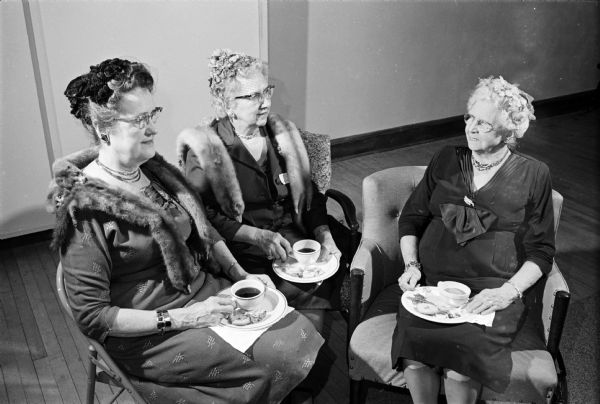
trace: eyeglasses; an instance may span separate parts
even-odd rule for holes
[[[151,121],[154,125],[157,121],[160,113],[163,109],[163,107],[156,107],[150,112],[141,114],[134,118],[133,119],[117,118],[115,120],[129,123],[139,129],[144,129]]]
[[[493,125],[488,122],[481,120],[476,120],[475,125],[479,132],[483,133],[487,133],[492,131],[496,128]],[[470,114],[466,113],[468,114],[464,114],[464,119],[465,123],[467,123],[473,119],[475,119],[475,117]]]
[[[268,85],[263,91],[257,92],[250,94],[241,96],[237,96],[233,98],[236,99],[242,99],[247,100],[258,103],[262,103],[265,99],[271,99],[275,86],[273,85]]]

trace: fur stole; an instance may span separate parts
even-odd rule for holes
[[[177,136],[177,153],[180,167],[183,168],[185,152],[188,148],[193,151],[206,174],[201,183],[196,183],[195,190],[201,195],[210,188],[226,216],[241,222],[244,206],[241,190],[236,175],[232,160],[229,156],[224,144],[211,126],[211,121],[206,120],[194,128],[185,129]]]
[[[240,221],[244,208],[244,204],[233,164],[221,139],[212,126],[215,121],[203,120],[201,124],[192,129],[187,129],[180,133],[177,139],[177,150],[181,166],[183,162],[183,157],[187,149],[191,149],[198,158],[200,164],[206,173],[206,177],[204,181],[196,190],[201,193],[209,188],[213,191],[216,199],[224,213],[231,218]],[[273,136],[274,144],[278,153],[282,156],[286,164],[295,214],[295,222],[301,226],[303,212],[309,209],[313,194],[309,157],[299,131],[293,123],[271,114],[268,119],[268,126]]]
[[[54,179],[51,183],[48,198],[48,208],[56,214],[56,225],[54,230],[52,246],[57,249],[66,247],[72,227],[80,220],[101,213],[110,218],[149,229],[151,235],[158,245],[165,263],[169,280],[174,287],[183,292],[188,292],[189,285],[199,271],[185,241],[178,232],[174,220],[166,213],[138,195],[112,187],[100,180],[86,177],[81,170],[98,156],[98,148],[94,147],[74,153],[58,160],[53,165]],[[176,197],[192,218],[200,240],[199,252],[205,260],[208,256],[208,250],[215,240],[211,240],[210,225],[207,220],[203,206],[177,168],[167,162],[158,153],[140,167],[157,178],[169,193]]]

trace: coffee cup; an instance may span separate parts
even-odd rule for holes
[[[320,256],[321,248],[321,244],[314,240],[309,239],[306,239],[295,242],[293,246],[293,250],[294,256],[299,263],[306,265],[314,264]]]
[[[254,278],[248,278],[234,283],[231,288],[231,293],[238,307],[247,310],[252,310],[258,307],[261,303],[265,296],[266,286],[260,279]]]
[[[446,298],[449,303],[457,307],[464,304],[468,301],[471,292],[470,288],[466,285],[458,282],[450,281],[440,281],[437,285],[440,291],[440,295]]]

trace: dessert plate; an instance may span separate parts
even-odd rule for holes
[[[221,325],[226,327],[244,330],[259,330],[270,326],[275,323],[284,316],[287,307],[287,300],[281,292],[268,286],[265,291],[265,296],[259,307],[252,311],[256,311],[266,310],[267,314],[261,321],[245,325],[233,325],[223,318]],[[218,293],[220,295],[232,296],[231,295],[230,287]]]

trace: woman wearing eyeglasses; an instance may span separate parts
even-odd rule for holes
[[[144,64],[109,58],[69,83],[65,93],[70,102],[71,112],[89,131],[97,146],[65,157],[54,164],[55,177],[49,201],[58,215],[53,244],[59,248],[67,296],[77,325],[89,337],[98,340],[125,372],[140,379],[136,386],[148,402],[229,403],[256,403],[279,402],[306,377],[324,340],[306,318],[294,310],[262,334],[243,352],[226,342],[211,326],[217,325],[234,310],[231,296],[218,294],[234,281],[255,276],[272,285],[268,276],[249,274],[238,265],[221,237],[207,220],[203,204],[177,168],[167,163],[155,150],[153,139],[158,133],[155,123],[161,110],[155,103],[153,96],[154,80]]]
[[[268,64],[254,57],[224,49],[217,49],[209,60],[209,86],[217,117],[209,120],[193,129],[186,129],[180,135],[178,141],[186,176],[206,201],[211,222],[226,240],[238,262],[250,273],[268,273],[293,307],[304,309],[319,329],[322,323],[323,309],[331,309],[333,296],[344,274],[338,270],[338,275],[325,281],[322,285],[290,283],[275,275],[272,268],[272,260],[285,260],[292,251],[291,246],[295,240],[310,238],[317,240],[330,254],[341,255],[332,234],[336,232],[335,224],[327,218],[325,198],[311,181],[308,157],[299,132],[293,123],[270,114],[273,86],[268,84]],[[216,163],[204,156],[206,150],[221,150],[223,157]]]
[[[410,313],[400,303],[392,349],[392,363],[402,370],[414,401],[420,403],[437,403],[441,375],[444,380],[445,395],[449,403],[475,403],[482,384],[500,393],[507,387],[512,367],[511,347],[526,315],[524,301],[532,285],[551,270],[555,248],[551,181],[548,167],[543,163],[520,153],[515,149],[517,139],[523,136],[534,117],[530,96],[501,77],[481,79],[468,100],[465,127],[467,146],[445,147],[433,157],[423,178],[403,208],[399,223],[401,250],[406,269],[398,281],[402,291],[414,290],[417,284],[435,286],[441,281],[456,281],[467,285],[472,290],[471,298],[464,308],[466,312],[486,315],[493,312],[493,322],[488,326],[468,322],[448,325],[425,320]],[[529,343],[528,349],[545,349],[542,337]],[[432,307],[418,306],[426,312]]]

